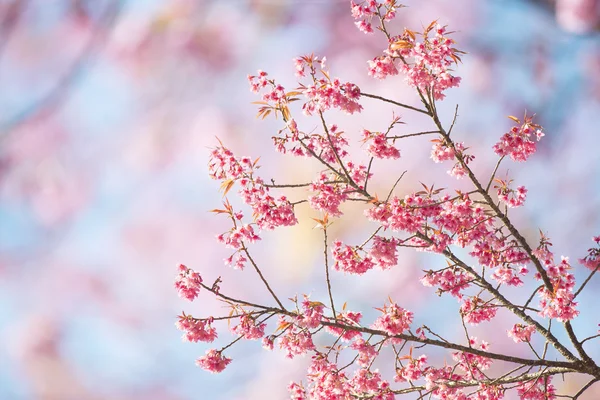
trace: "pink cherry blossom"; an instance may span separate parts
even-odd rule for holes
[[[549,377],[541,378],[526,382],[521,382],[517,388],[517,392],[521,400],[552,400],[556,399],[556,392],[555,387],[551,383],[553,377]]]
[[[477,325],[484,321],[489,321],[495,317],[498,308],[492,304],[489,304],[478,297],[468,297],[463,299],[463,303],[461,306],[460,310],[464,320],[472,325]]]
[[[370,256],[361,257],[358,253],[357,249],[348,245],[344,245],[341,241],[337,240],[332,244],[334,245],[332,249],[333,259],[335,260],[334,269],[354,274],[363,274],[374,267],[375,265]]]
[[[391,335],[396,335],[401,334],[408,330],[413,320],[413,313],[401,307],[394,303],[388,305],[384,305],[383,309],[381,309],[382,315],[376,319],[372,326],[375,329],[381,330]]]
[[[203,369],[212,373],[219,373],[223,371],[227,366],[227,365],[231,363],[231,359],[223,356],[221,352],[213,349],[206,351],[206,355],[201,357],[196,360],[196,365]]]
[[[535,325],[527,325],[527,326],[520,324],[515,324],[512,329],[508,331],[508,336],[512,338],[516,343],[524,342],[528,342],[531,340],[531,336],[536,330]]]
[[[426,368],[427,360],[427,356],[423,355],[413,359],[411,354],[406,364],[396,370],[396,376],[394,380],[397,382],[412,381],[417,380],[421,378]]]
[[[213,342],[217,337],[217,332],[215,328],[211,326],[213,319],[209,318],[204,320],[195,318],[189,315],[182,314],[175,325],[179,330],[184,331],[182,338],[184,341],[193,342]]]
[[[358,352],[358,356],[357,363],[363,367],[367,367],[378,354],[377,350],[370,344],[366,342],[363,338],[358,338],[349,346]]]
[[[369,144],[367,151],[369,154],[376,158],[382,159],[385,158],[396,159],[400,158],[400,151],[396,148],[393,145],[386,137],[386,134],[381,132],[372,132],[367,130],[363,130],[363,141]]]
[[[531,136],[535,136],[538,142],[544,135],[541,126],[533,123],[533,118],[526,116],[522,125],[519,120],[515,119],[520,125],[513,126],[509,132],[503,135],[500,141],[494,145],[494,151],[501,156],[509,156],[516,161],[526,161],[536,150],[536,146],[535,142],[531,140]]]
[[[201,288],[202,279],[198,273],[189,268],[182,264],[180,264],[178,268],[179,269],[179,273],[176,278],[174,285],[178,292],[180,297],[192,301],[197,297]]]
[[[326,331],[335,336],[340,336],[342,341],[349,341],[357,337],[361,337],[361,332],[359,331],[334,326],[326,325]],[[348,311],[347,310],[338,314],[336,321],[339,323],[349,326],[360,326],[360,321],[362,318],[362,313],[358,312]]]
[[[239,323],[231,328],[232,333],[243,337],[249,340],[254,340],[262,338],[264,335],[264,331],[266,327],[266,323],[261,323],[257,324],[257,322],[252,316],[248,314],[244,314],[239,318]]]
[[[279,339],[279,347],[286,352],[286,356],[291,359],[296,356],[305,354],[309,351],[315,349],[315,346],[313,342],[311,333],[306,329],[297,329],[294,325],[290,325],[285,332],[285,334]]]

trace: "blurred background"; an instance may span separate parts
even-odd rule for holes
[[[182,343],[174,324],[181,311],[204,317],[223,310],[203,295],[192,305],[179,299],[172,285],[179,262],[200,271],[207,281],[223,276],[223,289],[242,297],[269,300],[250,271],[231,271],[221,260],[230,254],[213,239],[229,227],[226,220],[207,211],[222,204],[218,184],[207,177],[208,150],[220,139],[238,155],[261,156],[262,176],[282,182],[305,182],[318,167],[304,169],[305,162],[275,154],[270,142],[281,121],[255,120],[257,98],[249,91],[246,76],[263,68],[290,90],[295,87],[293,57],[311,53],[327,56],[332,75],[357,83],[365,92],[415,101],[401,77],[378,82],[366,75],[366,61],[378,55],[385,46],[382,36],[366,36],[355,29],[347,0],[0,0],[0,400],[132,399],[163,400],[212,399],[283,399],[290,379],[301,379],[306,360],[288,361],[281,352],[265,353],[258,343],[241,344],[228,351],[234,362],[221,375],[210,375],[193,364],[208,348],[202,344]],[[501,171],[529,188],[527,205],[513,214],[526,236],[535,242],[539,227],[550,237],[557,255],[570,255],[579,282],[587,275],[575,262],[592,245],[591,236],[600,234],[600,2],[596,0],[472,0],[407,2],[394,27],[418,30],[436,18],[451,29],[460,49],[468,52],[456,72],[463,80],[460,88],[450,90],[441,112],[448,124],[456,103],[460,105],[456,135],[474,150],[476,171],[488,174],[496,160],[490,147],[511,125],[506,116],[534,112],[547,133],[536,155],[525,165],[507,162]],[[399,267],[385,274],[374,272],[358,279],[335,275],[337,301],[361,312],[382,304],[389,293],[398,303],[415,311],[417,321],[443,328],[447,337],[462,336],[462,328],[423,307],[424,301],[436,301],[436,309],[457,313],[456,300],[437,297],[417,282],[422,273],[443,260],[404,252]],[[298,210],[305,223],[269,234],[252,248],[270,280],[284,298],[308,292],[317,300],[323,293],[321,235],[305,220],[319,215],[305,207]],[[374,171],[380,182],[374,189],[382,194],[403,170],[410,170],[397,193],[418,190],[418,182],[455,184],[444,172],[451,166],[431,163],[427,140],[401,142],[402,159],[395,163],[383,163]],[[364,99],[365,115],[351,117],[334,114],[331,120],[357,138],[363,127],[379,131],[389,124],[392,108]],[[597,278],[580,298],[582,315],[575,325],[583,337],[595,333],[600,319],[594,307],[600,282]],[[368,234],[357,220],[335,223],[333,236],[360,243]],[[497,352],[510,343],[504,335],[495,340],[492,327],[482,325],[473,331],[490,341]],[[402,134],[431,128],[426,121],[400,111],[407,125],[399,128]],[[573,379],[555,383],[564,390],[576,390],[582,381]],[[580,400],[600,399],[599,384]],[[217,347],[231,339],[224,329]],[[589,346],[598,361],[600,346]],[[290,198],[301,199],[302,193],[289,192]]]

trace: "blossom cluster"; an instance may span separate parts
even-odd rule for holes
[[[447,160],[457,160],[451,170],[448,171],[449,175],[458,178],[463,177],[467,172],[462,162],[464,162],[465,165],[474,160],[475,156],[466,153],[464,143],[461,142],[451,143],[446,140],[436,139],[432,140],[434,144],[431,153],[431,157],[435,163],[440,163]],[[461,160],[457,158],[457,154],[460,155]]]
[[[510,131],[502,136],[499,142],[493,146],[495,153],[501,156],[509,156],[515,161],[526,161],[536,150],[536,142],[530,139],[534,136],[538,141],[545,135],[540,126],[532,122],[532,117],[525,116],[523,123],[515,117],[510,117],[518,124],[512,127]]]
[[[574,295],[575,279],[573,274],[569,272],[571,268],[568,257],[562,257],[560,263],[554,265],[552,252],[546,247],[539,247],[534,253],[536,257],[540,260],[545,268],[545,271],[552,285],[552,288],[542,287],[538,292],[540,299],[540,315],[557,320],[562,322],[571,320],[577,316],[579,312],[576,308],[578,302],[574,301]],[[541,279],[539,272],[535,277]]]
[[[383,132],[372,132],[365,129],[363,132],[363,141],[369,144],[367,151],[369,154],[376,158],[383,159],[385,158],[390,159],[396,159],[400,158],[400,152],[390,141]]]
[[[361,95],[360,89],[356,84],[349,82],[343,82],[336,78],[331,78],[325,64],[325,58],[320,58],[312,55],[301,57],[295,59],[297,74],[299,76],[305,76],[305,68],[310,71],[311,82],[306,85],[301,83],[297,90],[307,98],[307,102],[303,104],[302,108],[305,115],[311,115],[329,110],[333,108],[341,110],[349,114],[353,114],[361,111],[363,107],[357,102]]]
[[[515,324],[512,329],[508,331],[508,336],[512,338],[516,343],[524,342],[528,342],[531,340],[531,336],[535,331],[536,329],[534,325],[528,325],[526,326],[522,324]]]
[[[198,319],[184,313],[176,323],[176,327],[180,330],[185,332],[181,339],[190,342],[212,342],[218,337],[216,329],[212,326],[213,318],[208,318],[205,320]]]
[[[595,243],[597,247],[588,249],[587,255],[579,260],[580,263],[588,268],[593,271],[599,270],[600,266],[600,235],[592,238]]]
[[[356,21],[355,24],[361,31],[368,34],[373,32],[373,18],[377,17],[383,22],[388,22],[395,18],[396,14],[396,10],[401,6],[394,0],[386,0],[385,2],[381,3],[376,0],[369,0],[358,3],[351,1],[351,9],[352,15]]]
[[[461,78],[454,75],[451,66],[460,60],[459,55],[460,51],[453,47],[455,43],[453,39],[446,37],[446,28],[438,24],[433,23],[422,33],[422,41],[417,41],[417,33],[407,29],[403,34],[390,38],[390,43],[384,54],[368,61],[369,69],[369,75],[379,79],[383,79],[401,72],[405,74],[408,84],[425,93],[432,93],[435,100],[442,100],[445,96],[444,92],[450,88],[459,86]],[[428,37],[431,31],[435,32],[434,37]]]
[[[201,288],[202,279],[198,272],[196,272],[182,264],[178,266],[179,272],[174,283],[175,287],[178,292],[180,297],[192,301],[197,297]]]
[[[519,186],[516,190],[510,188],[506,185],[498,186],[498,198],[506,204],[510,208],[522,206],[524,203],[526,198],[527,190],[524,186]]]
[[[383,309],[379,309],[383,314],[375,320],[372,327],[375,329],[379,329],[392,336],[401,334],[408,330],[413,320],[413,313],[399,306],[395,302],[388,305],[384,305]]]

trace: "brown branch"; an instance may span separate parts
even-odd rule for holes
[[[427,111],[411,106],[391,100],[380,96],[361,92],[361,96],[365,96],[366,97],[383,101],[404,108],[428,115],[430,114]]]
[[[261,279],[272,296],[280,307],[285,310],[285,308],[270,286],[269,284],[263,275],[260,269],[250,255],[250,254],[245,245],[244,243],[242,249],[245,253]]]
[[[337,320],[337,316],[336,312],[333,298],[332,294],[332,290],[329,272],[328,253],[328,248],[327,227],[323,225],[324,239],[324,253],[325,265],[326,279],[329,297],[333,315],[335,320]]]

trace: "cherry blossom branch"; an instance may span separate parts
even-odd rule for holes
[[[335,320],[337,317],[332,292],[331,282],[329,274],[328,250],[327,226],[325,225],[323,226],[324,238],[324,251],[325,269],[328,292],[329,297],[333,315]]]
[[[338,321],[333,322],[325,320],[321,320],[319,325],[339,328],[345,331],[355,331],[369,334],[375,336],[379,336],[390,339],[400,339],[410,342],[418,343],[443,348],[461,351],[467,353],[489,358],[530,366],[539,366],[563,368],[575,372],[586,372],[585,367],[577,360],[571,361],[535,360],[486,351],[450,342],[433,333],[429,328],[423,327],[434,335],[439,337],[440,340],[417,336],[413,334],[402,333],[391,335],[384,331],[376,329],[353,325],[349,325]],[[223,299],[232,302],[261,309],[266,312],[294,317],[299,315],[294,312],[288,311],[284,308],[276,308],[264,306],[233,298],[223,294],[216,290],[204,284],[200,284],[203,288]]]
[[[588,283],[598,270],[600,270],[600,265],[598,265],[588,276],[579,289],[574,293],[573,298],[574,299],[578,296]]]
[[[467,164],[462,153],[455,150],[455,156],[468,175],[471,181],[485,200],[488,206],[492,209],[525,251],[543,280],[544,284],[549,291],[553,292],[553,286],[545,270],[538,259],[534,256],[531,248],[526,240],[514,226],[505,213],[500,210],[487,191],[483,189],[481,184],[473,172]],[[565,321],[564,325],[570,340],[581,357],[593,365],[592,369],[598,368],[581,346],[575,334],[569,321]],[[454,143],[443,127],[436,112],[433,104],[429,104],[428,108],[430,111],[432,119],[444,138],[451,147],[455,148]],[[570,354],[566,348],[555,339],[554,347],[564,355]],[[557,348],[558,344],[562,349]],[[538,323],[537,326],[542,327]],[[527,316],[529,319],[534,320]]]
[[[579,390],[576,394],[572,396],[572,400],[577,400],[586,390],[597,382],[600,381],[600,378],[595,378],[591,380]]]
[[[501,156],[497,162],[487,185],[485,191],[489,193],[489,190],[497,172],[501,163],[505,157],[506,156]]]
[[[507,299],[495,288],[486,280],[479,275],[476,271],[459,258],[452,252],[447,249],[443,251],[444,255],[478,280],[481,285],[503,305],[512,312],[524,321],[531,325],[535,325],[538,332],[543,336],[566,358],[571,361],[575,362],[579,361],[567,348],[563,346],[555,336],[544,328],[541,324],[532,318]],[[434,243],[429,237],[420,233],[415,234],[420,238],[430,243]]]
[[[272,184],[263,184],[263,186],[271,188],[301,188],[310,186],[312,183],[290,184],[275,184],[273,179],[271,179]],[[347,183],[344,181],[326,181],[323,183],[328,184],[336,184]]]
[[[470,387],[484,385],[503,385],[525,381],[525,382],[537,380],[542,377],[560,374],[577,372],[567,368],[556,367],[558,368],[549,368],[539,372],[525,374],[509,377],[492,379],[472,380],[468,381],[464,380],[454,381],[444,381],[442,385],[453,388],[457,388]],[[415,391],[434,390],[439,386],[435,386],[432,388],[427,388],[424,386],[415,386],[407,389],[394,390],[393,393],[398,394],[407,394]]]
[[[513,356],[481,350],[447,341],[425,338],[409,334],[397,334],[391,335],[386,332],[377,329],[348,325],[337,322],[322,321],[321,325],[340,328],[351,331],[356,331],[389,338],[392,339],[402,339],[411,342],[426,344],[442,348],[456,350],[467,353],[498,360],[519,364],[535,366],[559,367],[574,372],[583,372],[580,368],[581,364],[573,362],[525,359],[520,357]]]
[[[262,273],[260,269],[251,256],[245,245],[243,245],[242,249],[246,255],[261,279],[272,296],[279,306],[283,309],[285,309],[285,308],[277,296],[272,289]]]
[[[429,116],[429,112],[415,107],[398,102],[385,98],[381,96],[361,92],[361,96],[362,96],[383,101],[403,108],[412,110]]]
[[[432,134],[439,133],[439,131],[422,131],[424,132],[420,132],[414,133],[401,135],[395,136],[387,136],[387,139],[400,139],[417,136],[427,135]]]

